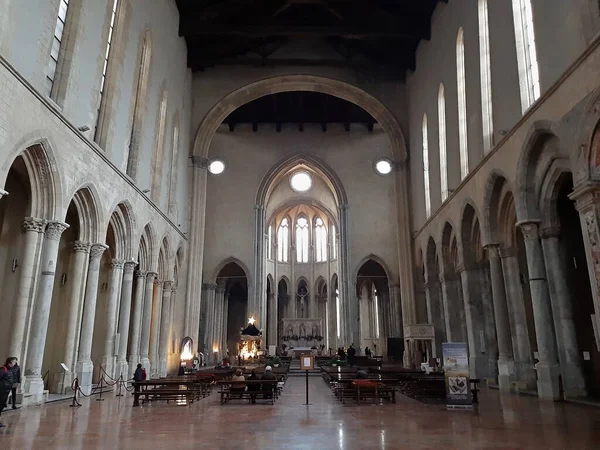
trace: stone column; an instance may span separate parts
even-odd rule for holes
[[[226,355],[228,350],[228,310],[229,294],[226,294],[224,298],[223,313],[223,326],[222,341],[221,346],[223,354]]]
[[[487,361],[487,372],[488,384],[497,384],[498,372],[497,362],[498,356],[498,348],[495,327],[495,320],[491,288],[491,281],[489,273],[489,265],[487,260],[481,260],[478,265],[478,270],[482,308],[484,320],[485,339],[483,343]]]
[[[43,401],[44,386],[41,374],[51,303],[60,238],[62,234],[69,226],[65,223],[53,221],[47,224],[40,262],[40,271],[36,296],[33,309],[29,339],[27,359],[25,370],[25,382],[24,391],[31,395],[31,403],[39,403]]]
[[[117,328],[116,323],[116,318],[118,303],[118,298],[122,280],[124,261],[116,259],[112,259],[110,267],[108,286],[108,291],[106,299],[107,304],[106,319],[106,329],[104,351],[104,355],[102,361],[102,366],[110,378],[114,376],[115,354],[115,336]]]
[[[74,375],[75,367],[75,352],[77,331],[79,323],[79,313],[83,300],[83,292],[90,249],[90,244],[79,241],[73,242],[73,253],[70,260],[69,291],[70,296],[66,324],[66,335],[65,346],[63,356],[63,361],[70,371],[64,378],[63,383],[63,375],[59,376],[59,392],[64,392],[65,386],[70,386]]]
[[[173,281],[164,281],[163,283],[161,316],[160,329],[159,358],[159,374],[162,378],[167,375],[167,359],[169,348],[170,309],[172,292]]]
[[[403,337],[403,329],[401,289],[399,284],[391,284],[389,287],[389,304],[391,305],[390,312],[391,316],[389,322],[390,327],[389,332],[389,337]]]
[[[145,289],[145,284],[147,273],[139,270],[135,272],[135,293],[133,309],[133,315],[131,319],[131,342],[129,346],[130,350],[128,359],[129,365],[129,369],[128,378],[131,378],[136,366],[139,362],[140,357],[139,353],[140,345],[140,335],[143,310],[143,304]]]
[[[538,377],[538,395],[540,399],[556,400],[560,398],[559,378],[560,373],[551,306],[542,249],[539,238],[538,229],[539,221],[526,220],[516,223],[522,230],[525,242],[529,275],[529,281],[532,299],[534,320],[538,347],[538,362],[536,366]]]
[[[160,331],[162,302],[162,287],[163,281],[155,280],[152,299],[152,317],[150,331],[150,348],[149,353],[151,370],[149,376],[157,378],[160,370],[159,363],[159,349]]]
[[[225,355],[224,348],[222,347],[223,333],[223,308],[225,300],[225,282],[220,281],[215,289],[213,326],[213,341],[210,347],[217,347],[220,359]]]
[[[150,374],[150,369],[149,350],[151,326],[152,315],[153,297],[154,283],[157,273],[153,272],[149,272],[146,274],[145,285],[142,317],[139,348],[140,362],[146,370],[147,374]]]
[[[46,221],[42,219],[27,217],[23,222],[22,227],[24,234],[24,246],[22,260],[20,264],[20,274],[16,302],[14,307],[13,318],[9,335],[9,354],[18,357],[21,364],[23,364],[24,354],[24,347],[26,323],[35,280],[34,271],[36,264],[36,256],[38,252],[38,243],[40,239],[40,235],[44,233]]]
[[[454,298],[456,293],[455,284],[454,280],[449,276],[441,273],[439,278],[441,283],[442,297],[445,331],[447,342],[460,342],[460,338],[457,329],[456,321],[460,322],[459,311],[452,307],[456,303]]]
[[[215,328],[214,319],[215,297],[216,284],[204,283],[203,288],[205,295],[203,301],[205,304],[206,309],[205,332],[205,352],[208,360],[213,361],[214,355],[213,349],[214,343],[214,326]]]
[[[131,312],[131,308],[133,285],[133,278],[134,270],[137,265],[136,261],[129,261],[124,263],[123,277],[122,282],[120,307],[118,327],[119,339],[117,357],[117,369],[115,372],[115,378],[122,375],[125,379],[128,375],[129,367],[127,360],[127,349],[129,334]]]
[[[489,256],[492,293],[493,304],[499,355],[498,362],[498,379],[499,387],[501,392],[509,392],[513,389],[513,385],[516,375],[515,363],[514,361],[508,309],[502,264],[500,258],[498,243],[485,246]]]
[[[104,252],[109,247],[103,244],[93,244],[90,249],[90,255],[88,269],[81,328],[79,351],[79,355],[76,369],[79,379],[81,389],[88,396],[91,392],[92,381],[93,373],[93,364],[91,357],[96,308],[101,258]]]
[[[270,315],[269,319],[269,323],[267,347],[266,351],[268,352],[268,345],[277,345],[277,306],[276,294],[273,292],[271,292],[268,297],[269,311]]]
[[[516,370],[516,376],[518,388],[523,389],[535,389],[536,383],[536,377],[533,368],[533,363],[524,303],[523,292],[520,283],[520,272],[516,248],[505,249],[501,248],[499,252],[501,259],[504,276],[504,285],[507,298],[507,303],[509,314],[510,327],[512,332],[513,352]]]
[[[485,339],[485,325],[482,304],[481,291],[479,283],[479,276],[477,268],[461,266],[459,270],[462,282],[462,290],[465,313],[469,354],[470,377],[475,378],[485,378],[488,374],[488,363],[484,345],[481,338]]]
[[[444,312],[443,311],[440,295],[440,284],[434,273],[428,277],[428,282],[425,283],[424,287],[427,306],[427,320],[429,324],[433,324],[435,335],[435,350],[434,348],[435,357],[442,358],[442,344],[445,340]]]
[[[580,359],[572,307],[573,303],[570,288],[567,282],[568,274],[560,241],[560,229],[556,228],[542,230],[541,234],[544,257],[548,278],[548,286],[554,314],[554,322],[557,338],[560,360],[563,373],[563,386],[566,397],[583,397],[587,395]]]

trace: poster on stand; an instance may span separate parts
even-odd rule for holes
[[[472,402],[470,390],[468,353],[467,343],[442,343],[443,361],[443,365],[445,377],[446,395],[446,401],[448,408],[459,408],[472,407]]]

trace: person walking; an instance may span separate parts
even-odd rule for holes
[[[146,375],[145,370],[142,366],[142,364],[137,364],[137,367],[134,373],[133,378],[135,383],[134,384],[134,393],[138,393],[140,390],[140,386],[138,383],[146,380]]]
[[[14,372],[10,369],[16,364],[17,358],[13,357],[8,357],[4,365],[0,369],[0,416],[3,409],[4,409],[7,402],[8,396],[12,389],[14,384]],[[5,427],[5,425],[0,421],[0,428]]]

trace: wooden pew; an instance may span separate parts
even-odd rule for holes
[[[142,396],[142,403],[160,400],[165,400],[165,401],[185,399],[188,405],[199,399],[201,395],[201,384],[197,380],[173,379],[163,378],[165,379],[155,379],[131,383],[134,387],[134,401],[133,406],[139,406],[139,400]]]
[[[237,399],[246,399],[250,402],[253,398],[256,400],[260,399],[269,401],[272,405],[279,396],[278,384],[278,380],[247,380],[243,382],[234,382],[230,380],[222,380],[217,382],[217,385],[220,386],[221,401],[221,405],[223,405],[229,401]],[[246,389],[242,390],[232,389],[232,385],[244,385]]]

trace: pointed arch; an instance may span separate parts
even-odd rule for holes
[[[490,173],[484,189],[483,203],[482,228],[482,241],[483,245],[491,244],[500,242],[499,223],[499,210],[502,202],[501,199],[505,196],[507,192],[513,192],[513,188],[504,173],[496,169]]]
[[[217,278],[222,269],[229,264],[234,263],[240,267],[243,271],[247,279],[248,286],[252,285],[251,284],[251,276],[250,278],[251,273],[246,264],[245,264],[240,260],[236,257],[230,256],[219,263],[213,272],[211,280],[212,283],[216,283]]]
[[[483,248],[481,242],[481,232],[480,228],[479,215],[472,201],[467,201],[464,206],[461,215],[461,234],[462,260],[465,265],[470,265],[478,262],[484,259]]]
[[[86,184],[77,190],[73,196],[72,200],[78,212],[80,237],[79,235],[78,239],[84,242],[91,243],[100,243],[100,224],[103,222],[100,216],[102,210],[99,206],[97,190],[93,184]]]
[[[117,204],[112,213],[109,222],[112,227],[115,234],[115,241],[116,248],[114,252],[115,258],[125,260],[133,260],[133,250],[132,246],[133,232],[135,228],[135,220],[133,216],[132,208],[129,202],[125,201]]]
[[[381,257],[375,254],[371,253],[361,259],[354,270],[352,279],[355,280],[357,279],[359,271],[364,264],[370,260],[375,262],[381,266],[384,269],[386,276],[390,283],[394,283],[395,278],[391,276],[392,274],[389,267]]]

